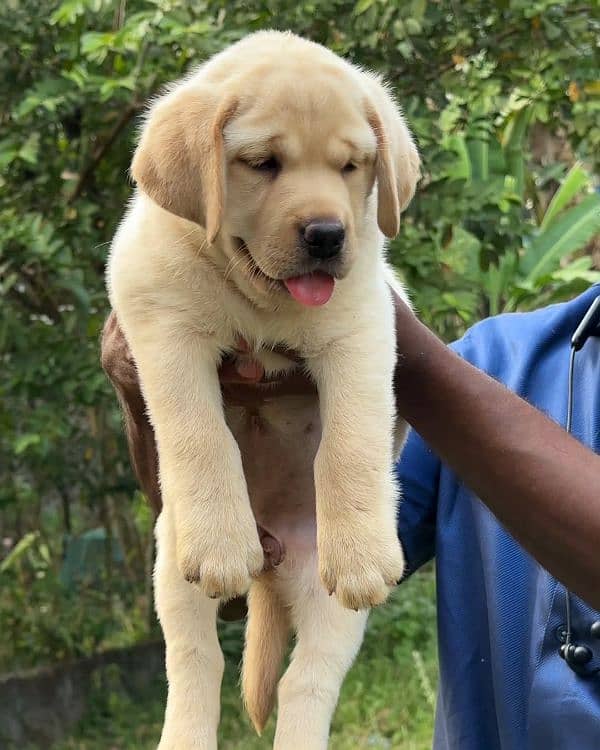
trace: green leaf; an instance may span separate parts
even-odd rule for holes
[[[420,22],[423,20],[425,13],[427,5],[427,0],[412,0],[411,5],[411,13],[412,17],[416,19]]]
[[[545,212],[543,220],[540,226],[540,231],[545,231],[557,216],[590,182],[590,177],[587,172],[583,169],[580,162],[576,162],[572,167],[552,199]]]
[[[19,150],[18,155],[25,162],[35,165],[37,161],[39,149],[40,137],[40,133],[32,133]]]
[[[100,97],[103,102],[111,98],[114,94],[114,92],[120,89],[124,89],[132,91],[135,87],[135,81],[132,76],[119,78],[108,79],[103,82],[100,88]]]
[[[472,179],[485,182],[489,177],[489,146],[488,141],[483,139],[473,140],[470,139],[467,144],[472,170]]]
[[[114,44],[116,33],[108,32],[88,32],[81,37],[81,46],[82,54],[94,62],[101,63],[105,60],[106,56]]]
[[[506,253],[499,260],[497,265],[491,263],[487,270],[480,272],[480,279],[482,285],[486,291],[490,315],[495,315],[502,311],[502,300],[509,296],[512,291],[511,286],[514,284],[517,277],[518,263],[518,258],[515,253]]]
[[[353,13],[354,16],[359,16],[366,12],[375,2],[377,0],[358,0],[354,8]]]
[[[445,138],[445,145],[448,150],[454,152],[457,157],[452,164],[447,170],[447,174],[451,179],[458,180],[464,180],[469,181],[472,177],[472,166],[468,148],[464,136],[460,135],[452,135]]]
[[[593,270],[593,260],[590,256],[587,255],[577,258],[568,263],[563,267],[557,269],[548,277],[548,282],[563,282],[566,284],[570,284],[575,281],[580,280],[585,281],[586,284],[590,285],[600,281],[600,271]]]
[[[0,294],[3,295],[7,294],[8,290],[9,292],[18,280],[18,273],[12,272],[0,278]]]
[[[90,301],[89,292],[81,282],[76,278],[72,276],[73,277],[67,277],[62,279],[58,282],[61,287],[71,292],[82,308],[86,309],[89,307]]]
[[[516,179],[516,191],[519,196],[523,195],[525,180],[525,172],[526,168],[525,159],[525,140],[532,117],[532,106],[525,105],[511,114],[508,120],[508,124],[503,134],[502,144],[509,173]]]
[[[4,170],[18,157],[19,149],[18,145],[13,139],[5,139],[0,142],[0,170]]]
[[[65,0],[51,15],[49,20],[51,25],[56,24],[60,26],[67,26],[72,24],[81,16],[85,13],[87,3],[82,0]]]
[[[23,536],[4,559],[0,563],[0,573],[4,573],[12,567],[34,543],[39,535],[39,531],[29,532]]]
[[[16,438],[14,445],[14,451],[15,455],[19,455],[25,452],[31,446],[40,444],[41,440],[41,436],[38,434],[25,434]]]
[[[563,257],[580,249],[600,230],[600,194],[590,194],[578,205],[570,209],[560,218],[555,220],[547,230],[537,236],[531,243],[523,260],[522,267],[526,274],[526,279],[533,281],[556,266]]]

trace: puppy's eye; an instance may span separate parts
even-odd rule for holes
[[[350,161],[346,163],[342,169],[342,173],[347,174],[353,172],[358,168],[356,164],[354,162]]]
[[[279,170],[280,166],[278,161],[275,157],[271,157],[255,165],[255,169],[262,171],[266,171],[271,172]]]
[[[245,161],[247,166],[256,171],[275,176],[280,170],[281,166],[278,160],[274,157],[270,157],[259,161]]]

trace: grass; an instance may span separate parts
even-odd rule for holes
[[[435,629],[435,595],[433,571],[429,568],[402,585],[386,606],[372,613],[363,648],[344,684],[332,727],[330,750],[427,750],[431,747],[437,668]],[[162,675],[134,700],[123,691],[117,675],[113,675],[109,687],[105,684],[95,691],[93,704],[73,735],[52,750],[155,750],[160,733],[166,689]],[[264,750],[272,746],[274,719],[261,739],[256,737],[242,709],[238,685],[238,669],[241,641],[241,628],[235,625],[224,628],[221,634],[227,661],[222,693],[222,715],[219,746],[221,750]]]

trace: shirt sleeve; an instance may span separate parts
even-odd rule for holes
[[[411,430],[405,447],[397,464],[397,473],[401,488],[401,500],[398,516],[398,534],[403,547],[407,563],[406,578],[434,557],[435,549],[436,523],[440,466],[440,461],[415,430]]]

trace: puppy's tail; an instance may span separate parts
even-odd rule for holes
[[[281,666],[287,645],[290,627],[288,613],[278,594],[268,580],[268,576],[263,576],[253,582],[248,595],[248,615],[242,672],[242,694],[248,714],[258,734],[261,734],[274,706],[277,684],[280,676]]]

